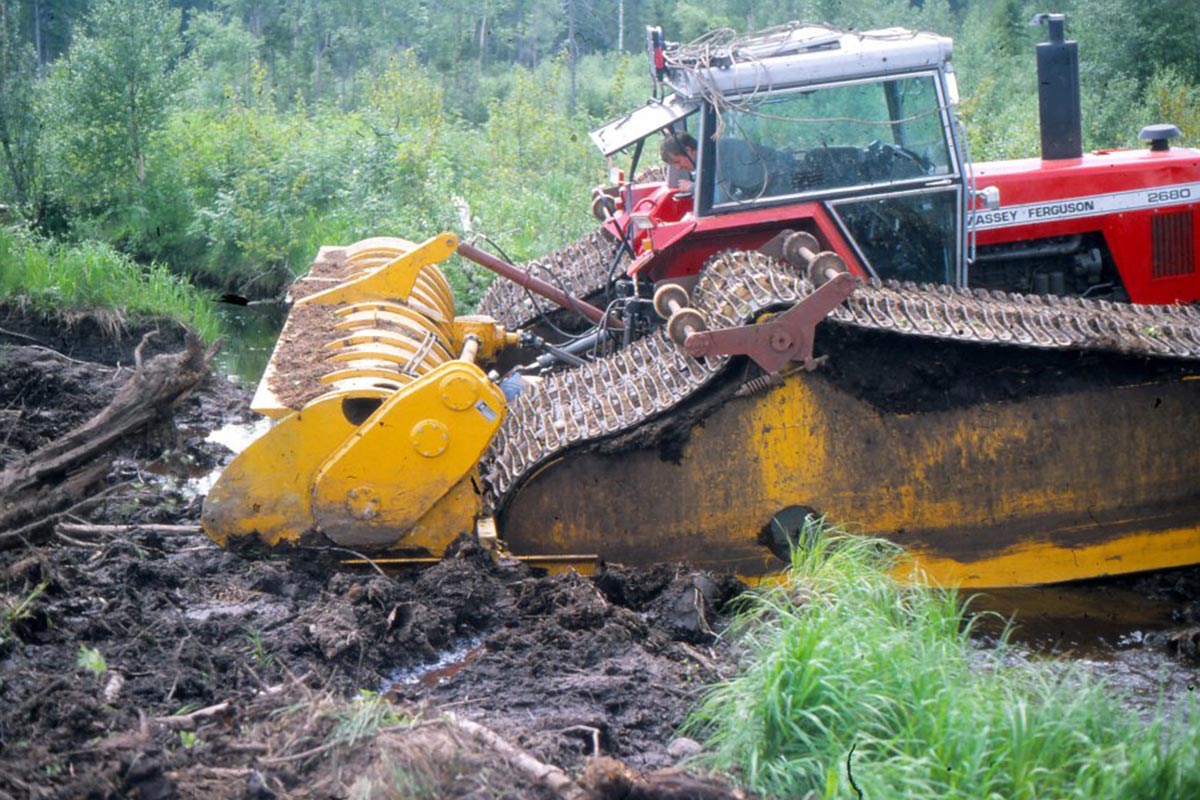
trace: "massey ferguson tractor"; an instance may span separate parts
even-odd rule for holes
[[[447,232],[420,243],[384,238],[322,249],[308,275],[291,289],[294,305],[253,405],[277,423],[231,463],[207,498],[202,522],[221,545],[279,550],[326,546],[386,565],[434,561],[462,533],[545,568],[673,560],[757,577],[781,568],[813,518],[896,541],[930,581],[968,586],[1020,586],[1200,563],[1200,240],[1200,151],[1173,146],[1174,126],[1146,124],[1143,149],[1082,152],[1077,50],[1058,15],[1040,15],[1050,39],[1037,47],[1042,150],[1040,158],[971,164],[956,111],[958,95],[948,38],[899,28],[853,33],[800,22],[745,36],[713,35],[680,47],[649,31],[652,99],[591,135],[604,155],[621,160],[611,185],[594,192],[597,232],[554,254],[517,267]],[[459,316],[438,264],[455,255],[499,272],[475,315]],[[666,136],[680,156],[664,171],[658,157]]]

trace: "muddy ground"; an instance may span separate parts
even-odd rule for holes
[[[555,797],[566,791],[541,767],[558,767],[596,797],[725,797],[737,794],[709,776],[686,777],[674,769],[697,747],[677,730],[706,685],[734,669],[729,645],[717,638],[739,583],[669,565],[639,570],[610,567],[594,579],[537,574],[521,563],[496,561],[467,542],[433,569],[395,576],[341,570],[316,558],[288,561],[249,560],[221,551],[197,531],[201,498],[188,482],[228,458],[228,450],[205,440],[208,432],[230,421],[249,420],[247,392],[214,377],[175,413],[176,428],[124,443],[107,479],[111,491],[77,512],[52,539],[0,551],[0,798],[136,798]],[[8,463],[76,426],[105,405],[128,375],[136,333],[127,333],[120,346],[105,344],[99,329],[64,336],[51,325],[0,345],[0,463]],[[1122,587],[1172,601],[1182,624],[1200,622],[1200,572]],[[1200,635],[1158,633],[1145,641],[1194,655]],[[133,524],[127,533],[77,526]],[[163,331],[161,347],[178,343],[177,332]],[[627,788],[640,775],[642,795]]]
[[[525,756],[579,777],[586,766],[593,796],[618,796],[632,775],[658,775],[661,788],[688,786],[688,780],[670,771],[694,746],[675,732],[704,686],[728,670],[726,654],[714,636],[739,583],[668,566],[638,571],[611,568],[592,581],[572,574],[549,578],[515,562],[498,562],[466,542],[448,560],[426,571],[398,576],[345,572],[319,560],[251,561],[222,551],[190,526],[198,524],[201,499],[186,482],[229,455],[223,447],[205,442],[206,433],[224,423],[249,418],[246,392],[215,377],[176,411],[177,432],[126,442],[107,479],[112,491],[65,520],[70,526],[48,540],[0,551],[0,798],[520,797],[559,796],[535,780]],[[76,347],[35,329],[32,339],[9,340],[0,352],[0,461],[6,464],[77,425],[103,407],[128,375],[130,347]],[[706,781],[684,796],[734,796]],[[127,533],[79,526],[133,524]]]

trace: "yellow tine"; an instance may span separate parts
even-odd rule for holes
[[[411,373],[422,374],[444,362],[434,358],[414,359],[414,353],[410,350],[397,348],[380,343],[369,346],[362,345],[343,348],[326,358],[326,362],[339,364],[361,360],[388,362],[400,365],[403,370]]]
[[[410,251],[415,247],[416,243],[402,238],[381,236],[382,237],[373,237],[358,241],[346,247],[347,257],[351,259],[379,251],[392,253],[392,257]]]
[[[331,385],[339,382],[357,378],[376,379],[383,383],[391,382],[403,385],[414,378],[403,373],[393,364],[382,361],[380,365],[352,366],[325,374],[318,379],[322,384]]]
[[[356,302],[366,299],[381,299],[408,300],[417,281],[426,267],[444,260],[454,253],[458,244],[457,236],[451,233],[442,233],[412,247],[392,260],[372,269],[367,269],[331,287],[302,298],[296,303],[314,305],[333,305]],[[347,258],[352,270],[365,263],[374,264],[376,254],[371,247],[359,246]],[[437,282],[436,274],[430,279]]]
[[[410,336],[400,332],[374,329],[359,329],[325,345],[325,349],[336,351],[352,346],[369,345],[376,342],[402,349],[410,349],[416,352],[424,350],[438,359],[438,364],[453,357],[444,344],[435,338],[428,343],[425,336]]]
[[[439,305],[449,310],[452,318],[455,304],[453,291],[442,270],[436,265],[431,264],[423,268],[417,280],[417,285],[429,285],[433,294],[439,299]]]
[[[333,329],[339,331],[351,331],[376,329],[390,331],[400,331],[413,336],[423,336],[427,333],[439,334],[438,327],[426,318],[415,319],[405,316],[384,311],[362,311],[354,314],[340,316]]]
[[[357,315],[366,313],[393,314],[415,322],[436,335],[444,341],[453,341],[453,329],[448,321],[442,321],[422,313],[408,306],[393,302],[383,301],[370,301],[341,307],[335,311],[335,315],[342,319],[352,318],[361,319]]]
[[[388,392],[396,392],[415,379],[415,377],[401,375],[398,379],[363,376],[357,376],[350,370],[345,370],[343,375],[329,382],[331,392],[353,392],[369,390],[382,390]]]

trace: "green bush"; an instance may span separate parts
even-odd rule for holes
[[[752,598],[733,631],[746,654],[742,674],[712,689],[686,729],[707,739],[711,766],[738,772],[748,786],[771,797],[852,797],[851,776],[866,798],[1155,798],[1200,796],[1200,730],[1160,719],[1146,726],[1123,707],[1116,692],[1068,665],[1024,662],[1009,656],[1004,641],[989,651],[974,647],[955,593],[897,582],[890,574],[898,551],[888,543],[809,529],[800,537],[809,546],[797,552],[785,582]]]

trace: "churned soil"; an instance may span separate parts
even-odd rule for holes
[[[445,560],[427,570],[396,575],[348,571],[321,557],[252,561],[217,548],[197,529],[202,499],[191,480],[230,456],[205,436],[224,422],[249,419],[246,391],[214,377],[176,410],[175,429],[123,444],[103,495],[64,521],[52,538],[0,549],[0,798],[545,797],[564,796],[562,787],[538,777],[530,763],[563,769],[576,796],[740,797],[716,778],[687,775],[676,768],[697,746],[677,734],[705,687],[731,669],[729,653],[717,637],[731,601],[743,587],[735,581],[665,565],[637,571],[611,567],[590,579],[571,573],[551,577],[462,541]],[[23,340],[0,349],[5,365],[0,382],[0,461],[5,464],[86,420],[110,399],[122,382],[124,355],[93,362],[55,347]],[[630,792],[615,776],[667,776],[660,794]]]
[[[206,437],[224,423],[250,420],[246,391],[214,377],[175,411],[174,425],[122,444],[103,491],[43,540],[0,547],[0,798],[49,798],[636,797],[709,798],[742,796],[719,778],[686,772],[686,759],[699,745],[678,736],[679,726],[710,684],[734,671],[735,655],[719,636],[741,584],[670,564],[638,569],[610,566],[591,579],[570,573],[550,577],[515,561],[499,560],[462,540],[442,562],[426,570],[393,575],[343,569],[324,552],[290,560],[251,560],[219,549],[198,530],[203,488],[193,480],[229,459],[230,452]],[[23,337],[0,336],[0,468],[84,422],[110,400],[127,376],[140,330],[112,344],[100,325],[74,330],[25,325]],[[929,396],[914,400],[889,383],[871,382],[872,366],[841,359],[829,379],[860,387],[881,406],[965,402],[940,390],[936,374],[921,376]],[[1187,614],[1179,622],[1200,623],[1195,571],[1160,578],[1140,592],[1160,591]],[[1035,373],[1013,369],[991,387],[998,395],[1054,385],[1057,363]],[[1159,643],[1184,658],[1195,656],[1200,638],[1193,626]],[[909,353],[896,361],[920,365]]]

